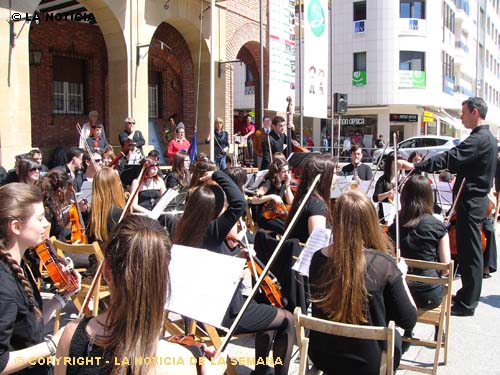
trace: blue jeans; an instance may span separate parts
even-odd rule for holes
[[[224,171],[226,168],[226,154],[224,154],[218,157],[215,157],[215,163],[218,169],[222,171]]]

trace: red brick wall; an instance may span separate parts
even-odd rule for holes
[[[186,127],[186,137],[190,140],[194,131],[195,121],[195,93],[194,89],[195,85],[193,63],[190,50],[184,39],[177,29],[166,23],[162,23],[158,28],[153,36],[149,52],[149,70],[152,71],[162,72],[162,93],[161,97],[162,105],[162,111],[161,116],[163,121],[159,122],[161,128],[170,115],[177,113],[177,121],[182,121]],[[153,40],[160,40],[171,48],[170,52],[165,46],[163,51],[158,43],[154,43]]]
[[[107,105],[107,71],[108,67],[106,47],[101,31],[98,26],[74,22],[42,22],[38,25],[32,22],[30,31],[30,51],[42,51],[41,65],[35,66],[30,66],[30,85],[32,132],[32,144],[37,147],[48,148],[64,145],[69,146],[77,145],[79,136],[75,128],[77,121],[81,124],[86,123],[89,110],[95,110],[99,111],[99,118],[109,132],[109,119],[106,111]],[[85,113],[81,115],[58,114],[52,113],[53,67],[53,56],[62,56],[86,60],[86,71],[84,88],[85,96]],[[116,139],[111,142],[117,143]]]

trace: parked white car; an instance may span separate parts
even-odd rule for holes
[[[420,136],[412,137],[402,141],[398,145],[398,154],[407,159],[412,152],[416,151],[426,158],[428,158],[440,153],[444,152],[458,145],[461,141],[460,139],[447,136],[436,136],[431,135],[427,136]],[[379,159],[383,156],[382,153],[384,149],[376,149],[373,154],[373,165],[377,165]],[[393,147],[388,147],[385,151],[384,155],[393,155],[394,149]],[[384,164],[384,160],[382,160],[379,165],[379,169],[383,170]]]

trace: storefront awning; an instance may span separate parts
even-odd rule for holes
[[[435,116],[440,119],[440,120],[445,122],[450,125],[457,130],[461,131],[465,130],[465,128],[462,123],[461,120],[454,117],[444,110],[442,108],[439,112],[435,112]]]

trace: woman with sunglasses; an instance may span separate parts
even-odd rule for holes
[[[154,207],[160,198],[167,190],[164,182],[159,173],[159,164],[155,159],[146,158],[142,160],[143,166],[145,163],[146,168],[140,181],[137,178],[132,181],[131,187],[131,191],[138,189],[138,193],[135,195],[132,207],[135,212],[144,213],[149,213]]]
[[[28,158],[21,158],[18,163],[18,174],[19,182],[25,183],[33,185],[39,180],[41,167],[34,159]]]

